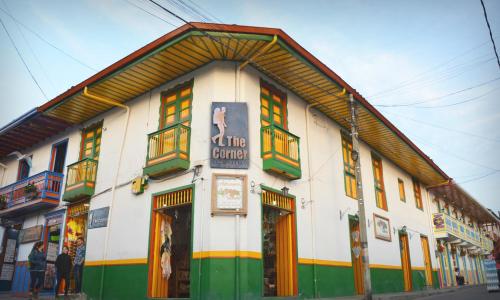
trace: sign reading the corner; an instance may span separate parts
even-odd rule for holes
[[[246,103],[220,102],[212,102],[211,110],[212,114],[211,130],[210,165],[213,168],[236,169],[248,169],[249,165],[249,150],[248,127],[248,109]]]
[[[109,211],[109,207],[98,208],[100,209],[91,210],[89,213],[89,223],[88,228],[91,229],[103,227],[107,226]]]

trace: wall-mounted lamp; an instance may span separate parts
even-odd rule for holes
[[[254,194],[259,194],[259,196],[262,192],[261,185],[259,184],[257,184],[252,180],[250,184],[250,192]]]
[[[359,158],[359,153],[357,151],[353,150],[351,153],[351,156],[352,160],[356,162]]]
[[[288,195],[289,188],[288,188],[285,186],[281,189],[283,196],[287,197],[285,196],[289,196]]]

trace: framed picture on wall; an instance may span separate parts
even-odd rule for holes
[[[212,215],[220,214],[221,215],[233,214],[247,215],[247,175],[221,174],[213,174],[212,179],[212,198],[211,205]]]
[[[376,214],[374,214],[373,217],[374,225],[375,237],[379,239],[391,242],[391,230],[390,223],[389,219]]]

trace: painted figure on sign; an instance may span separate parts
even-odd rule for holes
[[[162,220],[161,227],[161,243],[160,252],[161,262],[160,260],[162,271],[162,276],[168,280],[168,279],[172,272],[170,260],[171,256],[172,239],[172,230],[169,222],[165,220]]]
[[[217,125],[219,132],[220,133],[212,137],[213,144],[214,143],[216,143],[217,138],[218,140],[218,145],[221,146],[225,146],[223,143],[224,136],[225,132],[225,127],[227,127],[227,125],[225,122],[225,115],[226,109],[227,108],[224,107],[220,108],[216,108],[214,109],[213,118],[213,124]]]

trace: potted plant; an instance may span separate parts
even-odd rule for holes
[[[0,209],[5,209],[7,206],[7,198],[5,194],[1,194],[3,195],[0,195]]]
[[[24,188],[24,193],[26,198],[30,200],[35,199],[38,195],[38,190],[36,186],[32,183],[28,183]]]

